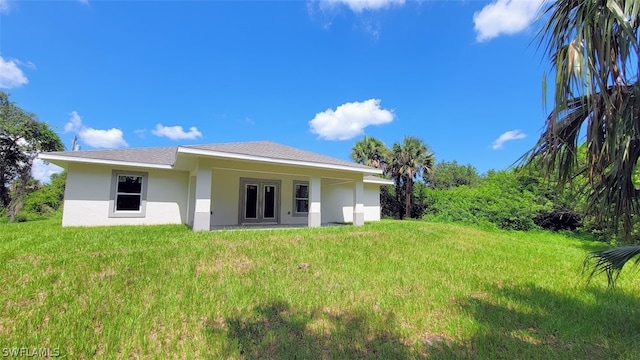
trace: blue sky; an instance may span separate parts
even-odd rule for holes
[[[365,135],[377,137],[390,146],[407,135],[419,136],[431,147],[437,159],[474,165],[480,172],[507,168],[535,143],[543,127],[546,110],[542,106],[541,79],[549,64],[534,42],[536,10],[545,0],[440,1],[366,0],[268,1],[0,1],[0,89],[11,94],[11,100],[53,126],[69,149],[75,135],[84,149],[163,146],[262,140],[268,140],[348,160],[351,146]],[[39,178],[52,170],[37,164]]]

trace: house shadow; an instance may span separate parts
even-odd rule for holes
[[[507,287],[490,289],[494,296],[471,297],[458,303],[462,311],[466,312],[476,320],[481,328],[477,335],[460,343],[455,343],[445,352],[456,357],[502,359],[500,358],[537,359],[606,359],[637,358],[640,350],[640,298],[620,292],[592,287],[584,290],[587,294],[581,294],[580,298],[571,294],[560,294],[537,286],[533,284],[523,286]]]
[[[397,332],[396,320],[392,314],[383,315],[376,318],[372,315],[360,312],[333,312],[329,310],[296,310],[284,301],[272,301],[256,306],[249,316],[228,318],[223,321],[211,321],[204,324],[207,337],[213,341],[217,337],[225,337],[216,343],[229,343],[222,356],[226,358],[235,357],[250,359],[400,359],[424,357],[410,344],[406,344]]]

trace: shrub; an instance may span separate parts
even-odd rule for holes
[[[24,205],[21,211],[16,217],[15,221],[25,221],[36,220],[52,216],[62,206],[64,195],[64,190],[66,182],[66,172],[52,175],[51,181],[40,188],[28,194],[24,200]]]
[[[489,172],[486,178],[480,185],[471,187],[463,186],[447,190],[425,189],[426,201],[430,205],[426,212],[425,219],[441,221],[450,221],[493,226],[503,229],[522,230],[530,230],[537,226],[534,220],[541,211],[550,210],[551,204],[547,202],[540,202],[538,197],[532,191],[525,189],[515,173],[509,171]]]

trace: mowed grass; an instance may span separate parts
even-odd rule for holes
[[[57,349],[63,358],[295,358],[302,359],[327,358],[477,358],[530,359],[637,358],[640,353],[640,291],[638,273],[625,270],[616,290],[607,290],[604,277],[587,284],[581,266],[586,253],[603,245],[547,232],[486,231],[454,224],[388,221],[357,227],[348,226],[311,229],[224,231],[194,233],[182,226],[83,228],[60,228],[59,220],[0,225],[0,348],[20,347]]]

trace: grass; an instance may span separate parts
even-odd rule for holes
[[[640,319],[638,274],[624,272],[616,289],[607,291],[604,277],[587,284],[580,267],[586,253],[603,245],[547,232],[509,232],[438,223],[386,221],[361,227],[333,227],[317,229],[193,232],[182,226],[89,228],[60,228],[59,220],[0,225],[0,277],[5,285],[0,293],[0,350],[18,347],[56,349],[63,358],[290,358],[498,358],[511,359],[636,358],[640,350]]]

